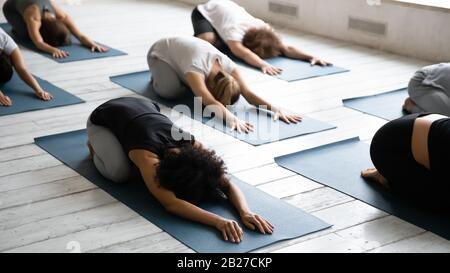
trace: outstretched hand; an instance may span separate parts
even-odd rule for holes
[[[103,46],[99,45],[93,41],[89,38],[85,36],[83,36],[82,38],[81,36],[80,42],[85,46],[89,48],[93,52],[98,52],[103,53],[108,51],[109,49]]]
[[[284,113],[280,110],[276,110],[278,111],[275,111],[274,120],[278,120],[279,119],[283,121],[288,124],[293,123],[295,124],[302,121],[302,117],[297,115],[288,115]]]
[[[278,75],[282,73],[282,69],[280,68],[275,67],[269,64],[267,64],[262,67],[261,68],[261,69],[264,74],[272,75]]]
[[[10,106],[12,105],[12,101],[11,100],[8,96],[4,95],[0,90],[0,105],[3,106]]]
[[[61,50],[57,48],[54,48],[51,54],[52,54],[53,58],[59,59],[61,58],[65,58],[69,56],[69,53],[65,51]]]
[[[49,93],[45,91],[41,90],[43,91],[40,91],[35,93],[37,97],[41,99],[41,100],[48,101],[53,99],[53,96]]]
[[[332,64],[328,62],[327,62],[324,60],[316,57],[312,57],[310,60],[311,67],[312,66],[316,65],[323,66],[328,66]]]
[[[103,53],[108,51],[109,49],[103,46],[98,45],[94,43],[91,46],[91,51],[94,52],[98,52]]]
[[[261,232],[263,234],[272,234],[274,229],[274,226],[269,222],[257,214],[251,213],[253,212],[248,212],[241,216],[241,219],[244,225],[249,229]]]
[[[229,241],[235,243],[239,243],[242,241],[243,235],[243,231],[242,229],[236,221],[226,219],[222,219],[217,223],[216,227],[222,234],[225,241]]]
[[[247,122],[243,122],[236,118],[235,118],[231,124],[231,131],[237,130],[236,131],[239,133],[243,133],[241,132],[247,133],[252,132],[254,127],[253,126],[253,125]]]

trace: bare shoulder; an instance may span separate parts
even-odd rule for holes
[[[41,13],[39,8],[36,4],[32,4],[25,9],[23,15],[25,21],[28,21],[33,20],[31,21],[37,20],[41,21]]]
[[[132,162],[138,167],[144,165],[142,164],[148,165],[146,164],[152,163],[157,164],[159,161],[159,157],[154,153],[144,149],[132,149],[128,154],[129,157]]]

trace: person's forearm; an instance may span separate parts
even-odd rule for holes
[[[222,217],[204,210],[190,203],[180,199],[175,203],[171,204],[171,205],[165,209],[170,213],[189,220],[210,226],[216,227],[218,222],[222,219]]]
[[[274,112],[278,110],[277,108],[265,100],[255,94],[255,93],[247,91],[245,96],[244,94],[244,96],[249,103],[255,106],[260,108],[263,107],[268,108],[266,109]]]
[[[260,57],[250,50],[242,46],[237,46],[229,45],[232,50],[232,53],[242,60],[246,63],[251,65],[255,67],[261,68],[268,64],[263,60]]]
[[[313,57],[313,56],[306,53],[294,47],[290,46],[285,46],[283,50],[283,55],[289,58],[302,60],[306,61],[310,61]]]
[[[42,89],[39,84],[35,79],[28,71],[27,69],[23,68],[16,68],[16,70],[20,78],[37,93],[42,91]]]
[[[69,30],[82,44],[86,46],[90,46],[90,41],[88,37],[82,33],[73,20],[70,16],[65,14],[63,20],[62,18],[63,23],[67,26]]]
[[[229,185],[227,196],[233,205],[241,216],[251,211],[249,209],[244,195],[240,189],[237,186],[230,182]]]
[[[34,43],[36,47],[40,50],[50,54],[52,54],[55,48],[51,46],[44,42],[36,42]]]
[[[247,52],[242,59],[246,62],[246,63],[258,68],[261,68],[267,65],[267,63],[259,57],[259,56],[252,52]]]
[[[204,105],[209,108],[213,114],[214,112],[215,117],[222,120],[230,122],[234,120],[236,118],[225,106],[218,102],[212,102]],[[205,111],[207,109],[206,107]]]
[[[248,102],[253,105],[257,107],[267,107],[267,110],[274,111],[278,110],[271,104],[255,94],[255,93],[251,91],[242,77],[240,73],[236,68],[232,73],[232,75],[238,82],[241,88],[241,93]]]

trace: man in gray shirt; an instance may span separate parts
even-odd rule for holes
[[[15,70],[21,79],[31,87],[34,91],[37,97],[43,100],[51,100],[52,98],[51,94],[43,90],[39,84],[29,72],[27,69],[21,52],[17,45],[11,37],[0,28],[0,106],[11,106],[12,102],[10,98],[5,94],[1,90],[2,85],[9,81],[12,77]]]
[[[411,113],[424,112],[430,112],[450,116],[450,63],[442,63],[424,67],[415,73],[409,84],[408,89],[409,97],[406,99],[403,107],[406,111]]]

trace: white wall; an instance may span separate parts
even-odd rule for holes
[[[307,32],[352,42],[388,51],[434,62],[450,62],[450,10],[429,9],[411,5],[401,5],[392,1],[382,1],[381,6],[369,6],[366,0],[274,0],[284,3],[299,5],[299,12],[298,17],[290,17],[272,13],[268,11],[268,0],[234,0],[255,16],[262,18],[270,22]],[[348,20],[349,16],[383,23],[387,23],[387,34],[383,36],[348,29]],[[197,4],[205,1],[199,0],[180,0],[188,3]]]

